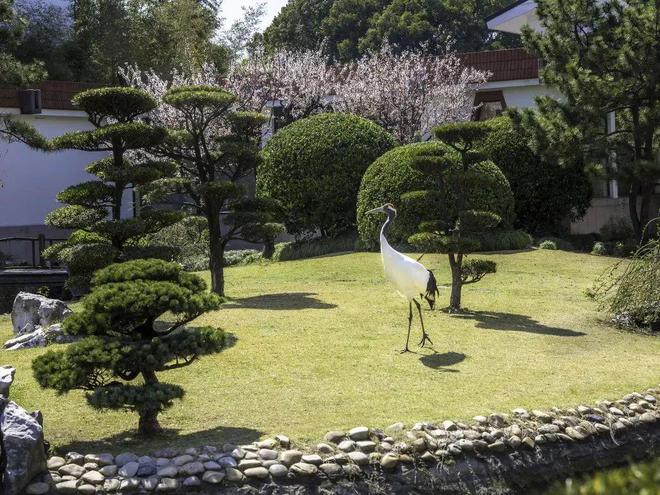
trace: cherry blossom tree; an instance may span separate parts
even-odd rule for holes
[[[335,109],[355,113],[378,123],[394,134],[403,143],[417,141],[437,125],[469,120],[474,112],[474,95],[478,88],[488,80],[490,73],[464,66],[458,57],[452,54],[442,57],[430,56],[418,51],[405,51],[397,53],[389,46],[385,46],[381,51],[368,54],[352,64],[344,67],[336,90],[337,98],[333,105]]]

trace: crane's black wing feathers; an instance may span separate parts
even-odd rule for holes
[[[439,295],[439,291],[436,279],[432,271],[428,270],[429,274],[429,278],[427,284],[426,292],[424,296],[432,310],[434,307],[436,296]]]

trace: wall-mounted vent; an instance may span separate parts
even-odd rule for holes
[[[18,92],[21,114],[38,114],[42,113],[41,90],[39,89],[25,89],[23,90],[18,90]]]

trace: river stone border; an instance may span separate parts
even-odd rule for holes
[[[627,458],[660,453],[660,390],[660,386],[639,393],[631,393],[616,401],[602,400],[591,406],[582,405],[567,409],[536,410],[514,409],[511,413],[477,416],[469,423],[447,420],[440,423],[418,423],[407,429],[402,422],[394,424],[384,430],[359,427],[346,431],[330,431],[314,450],[294,449],[288,437],[282,435],[245,445],[208,446],[182,450],[166,449],[141,457],[133,453],[111,454],[69,453],[63,457],[53,456],[48,461],[48,473],[39,476],[27,487],[26,494],[108,494],[134,492],[189,493],[201,491],[206,493],[370,493],[378,487],[386,493],[462,493],[475,491],[479,486],[498,484],[502,487],[498,493],[515,493],[518,488],[623,461]]]

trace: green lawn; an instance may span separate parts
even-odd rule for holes
[[[127,413],[99,413],[86,406],[81,392],[62,396],[38,388],[30,371],[30,361],[44,350],[0,351],[0,361],[19,368],[11,397],[28,408],[43,410],[48,441],[64,450],[150,450],[163,445],[189,445],[220,444],[226,440],[247,441],[282,432],[303,443],[320,439],[326,430],[364,425],[382,427],[394,422],[470,418],[477,414],[523,407],[569,406],[657,385],[660,365],[660,339],[620,331],[608,325],[583,292],[613,259],[555,251],[531,251],[483,256],[498,262],[498,273],[464,289],[464,304],[475,313],[454,317],[439,311],[424,311],[425,322],[436,347],[405,355],[398,354],[405,340],[407,305],[385,281],[378,254],[365,253],[338,255],[307,260],[231,268],[227,272],[228,292],[234,300],[198,322],[220,326],[235,337],[232,347],[215,356],[205,358],[190,367],[161,374],[162,379],[183,385],[188,396],[161,416],[162,425],[171,430],[164,438],[146,443],[130,439],[137,417]],[[422,261],[435,271],[440,283],[448,283],[449,276],[445,257],[427,255]],[[0,338],[10,337],[9,317],[0,317]],[[441,289],[440,303],[446,304],[449,290]],[[419,327],[415,327],[415,343],[420,337]]]

